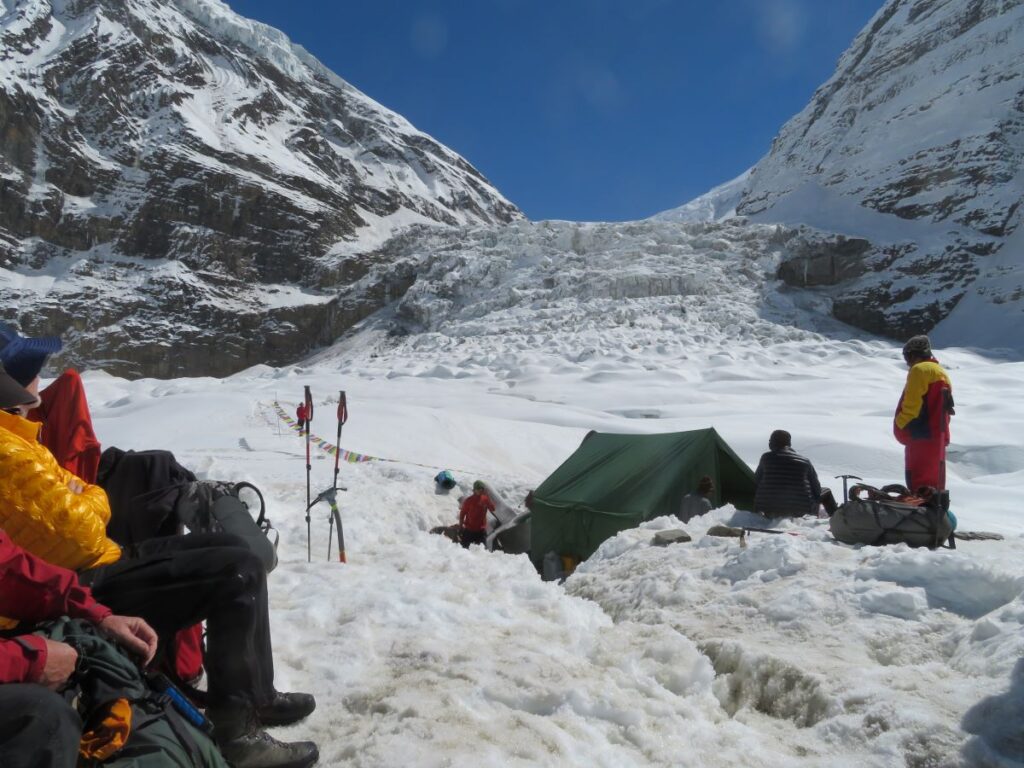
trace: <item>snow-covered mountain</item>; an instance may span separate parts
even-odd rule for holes
[[[338,270],[348,242],[366,245],[416,223],[451,225],[510,222],[522,217],[469,163],[339,78],[277,30],[240,17],[218,0],[0,0],[0,286],[4,317],[31,331],[63,333],[77,357],[128,374],[226,373],[256,362],[283,362],[333,338],[354,319],[336,306],[333,289],[360,277],[365,266],[348,261]]]
[[[0,0],[0,314],[31,333],[60,333],[69,341],[66,359],[129,375],[225,374],[252,364],[293,362],[358,325],[360,344],[373,332],[391,346],[464,338],[482,327],[474,318],[497,318],[526,345],[542,339],[573,356],[572,344],[587,342],[572,301],[605,302],[605,326],[593,344],[620,337],[627,349],[637,302],[663,305],[669,337],[674,310],[696,312],[713,339],[729,343],[729,311],[774,320],[782,306],[799,328],[842,328],[807,319],[820,312],[872,332],[896,336],[931,330],[938,345],[1024,346],[1024,267],[1020,203],[1024,181],[1024,5],[1020,0],[889,0],[857,38],[807,108],[783,127],[770,153],[749,172],[655,221],[616,225],[531,224],[462,159],[344,82],[278,31],[237,16],[218,0]]]
[[[842,264],[810,254],[789,268],[786,278],[798,285],[833,285],[834,316],[860,327],[897,336],[933,328],[942,342],[988,346],[1020,346],[1024,328],[1024,256],[1009,238],[1021,229],[1024,193],[1024,3],[1016,0],[888,0],[839,60],[835,74],[818,89],[808,106],[782,128],[769,153],[748,175],[660,218],[684,217],[698,211],[715,220],[731,213],[737,194],[736,183],[742,184],[735,212],[754,221],[802,224],[871,241],[869,246],[847,256]]]

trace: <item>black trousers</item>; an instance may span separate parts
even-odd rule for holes
[[[206,660],[210,718],[217,724],[217,714],[231,712],[241,718],[269,702],[273,696],[273,667],[265,570],[261,561],[232,534],[204,533],[151,539],[138,546],[136,557],[81,572],[81,581],[90,586],[96,599],[120,615],[141,616],[160,634],[162,647],[173,641],[174,632],[204,620],[208,623]]]
[[[487,532],[486,530],[478,531],[462,529],[460,535],[460,542],[463,548],[467,548],[472,544],[486,544]]]
[[[7,768],[75,768],[77,761],[82,724],[77,714],[59,695],[37,684],[1,684],[0,689],[0,766]]]

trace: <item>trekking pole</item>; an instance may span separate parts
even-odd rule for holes
[[[334,473],[332,493],[325,497],[329,504],[331,511],[329,522],[329,535],[327,557],[329,561],[335,523],[337,523],[339,542],[339,561],[343,563],[347,562],[345,551],[343,530],[340,512],[336,500],[337,484],[341,451],[341,442],[342,428],[348,419],[346,391],[340,390],[337,411],[337,430]]]
[[[844,502],[849,501],[848,492],[848,479],[854,479],[862,482],[862,478],[858,476],[850,474],[844,474],[842,475],[835,476],[835,479],[842,478],[843,480],[843,496]]]
[[[334,487],[337,487],[337,482],[339,471],[339,465],[341,450],[341,443],[342,427],[347,421],[348,416],[346,395],[345,391],[340,391],[337,412],[337,429],[336,448],[334,470]]]
[[[313,413],[313,402],[310,388],[307,384],[304,388],[304,402],[306,409],[306,440],[305,444],[306,452],[306,478],[307,500],[306,516],[307,532],[307,562],[311,562],[311,526],[309,510],[313,502],[310,501],[311,492],[310,485],[311,466],[310,453],[310,430]]]
[[[745,527],[742,529],[744,533],[755,532],[779,535],[783,535],[800,536],[799,532],[758,527]]]

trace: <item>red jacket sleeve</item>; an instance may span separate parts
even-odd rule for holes
[[[13,683],[35,682],[40,678],[47,658],[47,654],[45,640],[39,635],[24,635],[6,640],[0,640],[0,684]]]
[[[88,589],[80,585],[74,572],[50,564],[16,546],[4,532],[0,531],[0,614],[21,621],[36,622],[64,615],[97,623],[112,613],[110,609],[96,602]],[[46,661],[45,644],[41,638],[28,635],[0,642],[0,683],[30,681],[37,679]]]

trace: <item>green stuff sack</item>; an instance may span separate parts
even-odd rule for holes
[[[77,650],[79,659],[68,696],[74,700],[88,736],[83,742],[79,766],[104,766],[116,768],[229,768],[208,734],[191,723],[176,709],[170,696],[154,689],[136,665],[119,646],[103,637],[91,623],[82,620],[63,618],[44,627],[39,633],[54,641],[67,643]]]

